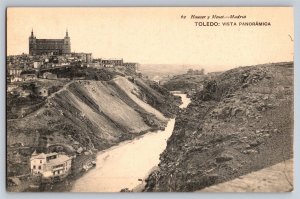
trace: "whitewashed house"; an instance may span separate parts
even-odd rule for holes
[[[37,154],[35,150],[30,159],[31,174],[34,175],[42,175],[42,177],[46,178],[50,178],[58,176],[60,177],[64,177],[68,175],[70,171],[72,161],[72,157],[69,157],[69,156],[56,153],[51,153],[47,154],[43,153]]]

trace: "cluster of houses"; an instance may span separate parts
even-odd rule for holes
[[[12,56],[7,56],[7,82],[9,83],[7,87],[7,91],[14,95],[17,95],[21,97],[27,97],[31,95],[46,97],[52,93],[51,87],[39,86],[37,82],[42,79],[54,80],[58,78],[57,74],[51,73],[49,69],[56,68],[71,67],[75,66],[97,68],[97,69],[106,68],[117,68],[121,66],[125,67],[131,71],[136,72],[139,63],[134,63],[124,62],[123,59],[93,59],[92,54],[90,53],[69,53],[71,54],[57,55],[50,54],[42,55],[29,55],[25,54]],[[25,89],[17,83],[31,83],[35,84],[34,88],[30,89]]]
[[[124,62],[123,59],[119,59],[113,58],[115,59],[94,59],[92,63],[88,63],[87,67],[102,68],[109,68],[119,66],[132,67],[136,70],[139,65],[138,63],[132,62]]]
[[[15,96],[23,97],[27,97],[31,95],[33,95],[41,97],[46,97],[50,95],[52,93],[57,91],[55,87],[55,86],[45,86],[40,85],[35,82],[27,84],[24,86],[29,88],[25,88],[14,84],[11,84],[7,85],[7,92]]]
[[[47,70],[47,69],[67,67],[71,67],[75,66],[86,67],[101,69],[102,68],[111,68],[119,66],[123,66],[133,71],[137,70],[139,64],[131,62],[124,62],[123,59],[93,59],[92,54],[90,53],[77,53],[73,52],[68,54],[60,55],[54,55],[50,54],[44,55],[29,55],[25,54],[8,56],[7,59],[7,82],[18,82],[34,80],[37,75],[33,74],[28,75],[28,70],[32,73],[36,73],[44,69]],[[56,79],[55,75],[47,73],[45,77],[43,74],[43,78],[52,79]],[[27,75],[22,74],[27,73]]]

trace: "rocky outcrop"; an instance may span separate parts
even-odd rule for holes
[[[192,103],[177,117],[174,131],[168,142],[167,147],[160,158],[159,168],[149,176],[145,191],[195,191],[217,183],[224,182],[237,177],[269,166],[293,157],[293,63],[279,63],[265,65],[236,68],[225,72],[211,80],[204,83],[203,91],[199,92],[192,96]]]
[[[197,74],[193,74],[187,73],[185,74],[177,75],[173,77],[169,80],[163,83],[163,87],[164,87],[169,90],[174,91],[181,91],[189,94],[201,90],[203,86],[202,86],[204,81],[209,79],[210,76],[209,75]]]

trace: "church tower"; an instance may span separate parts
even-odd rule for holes
[[[36,37],[34,35],[33,30],[32,28],[31,34],[29,38],[29,55],[35,55],[35,53],[34,53],[36,49]]]
[[[68,34],[68,30],[66,30],[66,34],[64,38],[64,41],[63,52],[61,53],[66,54],[70,54],[71,52],[71,47],[70,38]]]

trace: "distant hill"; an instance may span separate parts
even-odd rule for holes
[[[192,68],[193,69],[201,69],[202,67],[198,65],[190,65],[162,64],[142,64],[141,66],[140,64],[139,70],[141,73],[147,76],[152,80],[161,80],[164,78],[168,77],[172,77],[172,76],[186,73],[188,69]]]
[[[190,93],[188,92],[192,90],[195,91],[200,91],[204,82],[204,81],[208,79],[208,76],[206,75],[201,75],[185,74],[181,74],[183,75],[178,75],[174,76],[167,81],[162,81],[161,84],[167,89],[171,91],[183,91],[186,93]]]

